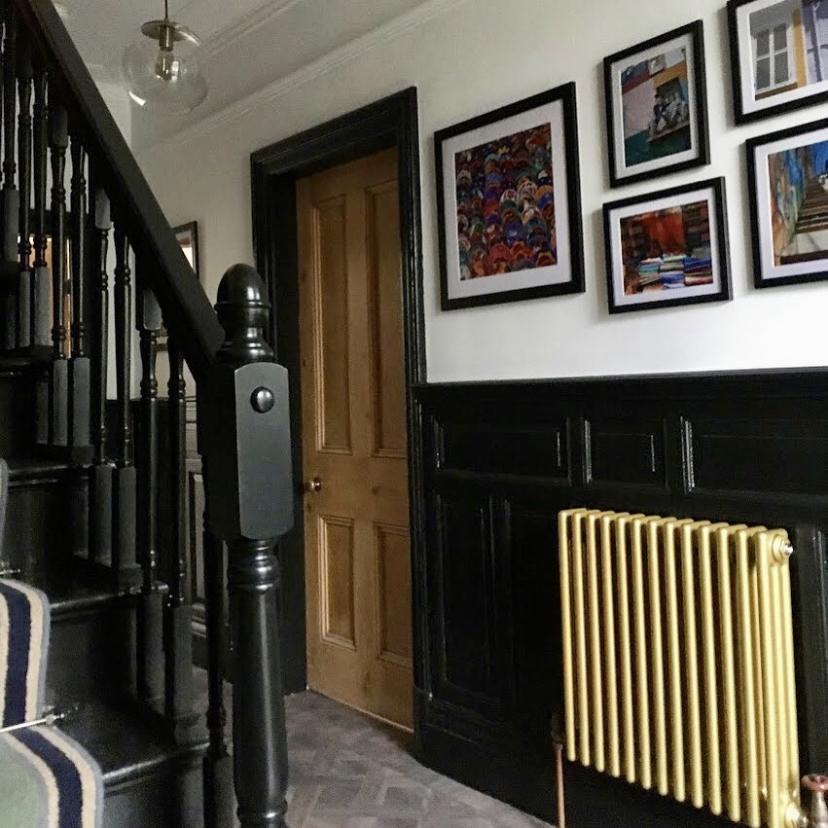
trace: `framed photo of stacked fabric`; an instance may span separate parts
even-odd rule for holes
[[[580,292],[584,292],[582,224],[579,175],[575,84],[571,83],[435,133],[435,140],[441,268],[441,307],[446,310]]]
[[[707,113],[703,22],[695,22],[605,58],[604,65],[610,181],[612,188],[709,163],[709,137]]]
[[[726,222],[725,183],[723,177],[704,181],[604,205],[605,243],[610,313],[616,313],[731,299],[728,236]]]
[[[758,137],[747,142],[747,157],[752,226],[755,286],[759,288],[817,281],[828,279],[828,119]]]
[[[828,102],[828,0],[728,0],[728,19],[733,71],[735,118],[737,123],[744,123],[819,103]]]

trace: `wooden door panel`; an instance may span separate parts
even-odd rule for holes
[[[348,325],[348,288],[345,250],[346,228],[346,205],[344,197],[339,197],[313,206],[314,244],[318,257],[318,266],[313,273],[314,315],[313,327],[316,335],[313,346],[317,352],[317,449],[323,452],[350,453],[352,447],[350,409],[350,371]]]
[[[322,635],[326,642],[355,649],[356,639],[354,580],[354,523],[352,519],[320,516],[319,526],[320,530],[320,591],[322,598]]]
[[[410,570],[405,414],[405,388],[398,192],[395,152],[391,151],[296,182],[300,261],[300,308],[303,426],[303,461],[306,480],[320,479],[322,488],[305,495],[308,676],[310,686],[336,699],[409,728],[413,719]]]
[[[378,587],[377,596],[377,608],[379,639],[379,658],[402,667],[412,669],[411,598],[411,588],[409,554],[409,532],[406,526],[394,526],[375,524],[375,537]]]
[[[399,199],[398,184],[396,180],[368,189],[366,193],[368,203],[366,208],[370,313],[369,319],[371,343],[371,395],[373,434],[373,455],[379,457],[404,458],[406,454],[405,375],[400,369],[404,363],[402,331],[403,319],[401,285],[399,225]]]

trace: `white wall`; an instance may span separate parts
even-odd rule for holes
[[[122,85],[98,81],[97,86],[115,121],[122,133],[128,145],[132,147],[132,114],[133,108],[129,97]],[[108,344],[109,363],[107,375],[107,396],[111,399],[117,398],[117,389],[115,347],[114,293],[112,280],[116,262],[113,240],[111,234],[107,260],[107,267],[110,278]],[[139,392],[141,371],[139,357],[137,329],[132,329],[131,393],[134,397]],[[133,306],[135,306],[134,285],[134,258],[131,263],[133,271]]]
[[[396,25],[363,40],[364,49],[346,51],[303,71],[171,140],[142,151],[139,159],[172,224],[197,219],[200,225],[203,273],[212,298],[223,270],[234,261],[252,261],[249,152],[411,85],[419,89],[421,134],[426,326],[429,381],[577,376],[826,365],[828,358],[825,311],[828,306],[828,283],[755,291],[752,282],[743,144],[747,137],[824,116],[820,108],[738,129],[733,127],[724,0],[592,0],[586,3],[545,0],[432,0]],[[585,238],[586,294],[444,313],[440,311],[434,172],[433,131],[571,80],[577,83]],[[716,175],[727,177],[734,301],[674,309],[657,309],[612,318],[608,315],[600,210],[604,201]],[[605,56],[700,17],[705,25],[712,163],[709,167],[612,192],[608,191],[601,65]],[[255,64],[255,54],[238,58]]]

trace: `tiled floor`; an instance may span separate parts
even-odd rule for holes
[[[291,828],[545,828],[547,824],[425,768],[413,759],[406,745],[407,738],[394,730],[312,692],[289,696],[287,708],[290,773],[288,823]]]

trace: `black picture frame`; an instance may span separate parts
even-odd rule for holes
[[[584,292],[583,227],[580,186],[576,91],[574,82],[563,85],[436,132],[434,138],[436,172],[441,284],[441,308],[445,311],[508,302]],[[444,155],[448,155],[453,140],[497,124],[541,108],[560,115],[560,120],[550,124],[551,144],[550,155],[565,159],[565,212],[554,216],[556,230],[565,222],[568,231],[564,233],[566,256],[560,255],[561,241],[556,235],[555,260],[553,267],[558,267],[569,277],[561,281],[511,288],[501,282],[475,285],[478,295],[457,295],[466,280],[468,290],[474,281],[453,277],[454,260],[449,266],[448,249],[459,252],[457,222],[453,221],[453,230],[447,229],[446,175],[455,180],[454,168],[448,169]],[[493,132],[492,137],[476,143],[473,139],[466,150],[481,149],[482,145],[529,130],[527,125],[505,133]],[[513,277],[516,282],[525,271],[510,271],[486,277],[493,278]],[[561,189],[556,182],[554,189],[557,194]],[[462,273],[458,257],[457,274]],[[495,288],[492,292],[485,292],[485,287]],[[557,175],[553,166],[550,174]],[[533,128],[545,126],[543,122]]]
[[[663,308],[730,300],[732,296],[729,254],[729,239],[726,216],[726,185],[723,176],[604,204],[603,215],[609,314],[632,312],[659,307]],[[702,200],[707,200],[707,236],[711,245],[710,258],[711,282],[707,284],[686,285],[667,287],[667,274],[654,281],[663,281],[663,290],[643,290],[639,293],[627,294],[625,290],[625,272],[618,273],[617,266],[620,260],[622,269],[626,267],[623,261],[623,241],[620,234],[614,235],[616,223],[635,215],[643,215],[680,206],[697,206]],[[691,254],[694,268],[702,266],[703,259]],[[688,197],[698,193],[699,199],[691,202]],[[642,208],[627,215],[622,215],[634,207]],[[704,238],[703,226],[698,231],[700,240]],[[644,258],[654,261],[649,252]],[[684,222],[682,232],[687,233],[687,226]],[[683,280],[687,277],[682,263]],[[715,236],[709,232],[715,226]],[[701,271],[695,271],[697,280]],[[636,298],[625,299],[628,295]]]
[[[771,154],[820,145],[819,158],[824,172],[812,176],[823,190],[828,184],[828,118],[749,139],[745,145],[748,179],[754,278],[754,286],[759,289],[828,280],[828,251],[798,252],[786,257],[777,256],[773,236],[774,214],[784,224],[785,216],[779,213],[777,200],[780,196],[789,198],[796,187],[789,180],[781,190],[771,180],[769,161]],[[808,196],[807,187],[803,187],[799,203],[783,211],[796,219],[796,226]],[[801,153],[790,158],[790,163],[801,164],[804,160]],[[762,148],[776,145],[776,150],[765,154]],[[807,142],[808,136],[815,140]],[[803,180],[807,172],[803,169]],[[787,174],[782,169],[777,172]]]
[[[607,131],[607,140],[610,186],[615,188],[710,164],[710,144],[707,111],[707,86],[705,60],[704,27],[702,20],[698,20],[606,57],[603,66]],[[692,54],[688,55],[686,65],[690,72],[684,71],[688,81],[688,95],[690,101],[686,103],[689,116],[679,127],[664,128],[662,138],[688,133],[690,148],[673,154],[682,158],[673,163],[662,163],[662,159],[657,158],[627,167],[624,156],[625,135],[618,133],[619,120],[623,130],[623,93],[616,82],[618,65],[641,56],[635,65],[653,61],[653,57],[645,57],[654,50],[677,40],[685,40]],[[672,76],[671,67],[665,67],[659,74],[667,75],[669,84],[679,79]],[[648,79],[640,84],[638,89],[651,81],[655,87],[654,75],[648,73]],[[636,165],[642,168],[640,172],[635,172]]]
[[[767,14],[769,10],[759,7],[761,0],[728,0],[727,14],[732,70],[734,116],[737,124],[744,124],[823,103],[828,103],[828,80],[795,86],[782,84],[779,91],[772,95],[756,96],[755,75],[751,70],[750,80],[745,70],[745,62],[753,64],[755,57],[748,28],[744,25],[743,16],[750,13],[749,6],[758,6],[757,11]],[[817,87],[812,94],[801,94],[798,90],[812,85]],[[783,7],[787,8],[791,5],[782,0],[778,3],[770,8]],[[806,66],[807,74],[807,46],[804,46]],[[747,89],[752,89],[753,95],[745,95]],[[793,47],[798,48],[794,35]],[[795,82],[801,84],[801,78]]]
[[[174,227],[173,231],[179,244],[187,257],[197,277],[201,280],[200,274],[199,263],[198,221],[191,221]]]

